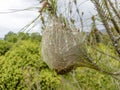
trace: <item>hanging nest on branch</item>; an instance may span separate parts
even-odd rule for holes
[[[74,68],[79,64],[80,65],[86,65],[89,61],[88,59],[86,50],[84,42],[85,38],[85,36],[80,32],[73,31],[65,28],[63,28],[62,24],[58,23],[54,23],[54,25],[50,26],[47,27],[43,34],[42,41],[42,53],[43,59],[47,64],[49,67],[55,70],[56,70],[57,73],[62,74],[66,73],[70,71]]]
[[[64,74],[69,72],[75,68],[79,66],[91,68],[97,70],[102,71],[93,61],[91,57],[90,56],[87,51],[88,49],[86,43],[85,44],[86,35],[81,32],[79,32],[76,30],[72,31],[74,30],[64,28],[62,24],[58,22],[54,21],[53,24],[53,25],[47,27],[46,30],[44,30],[42,38],[42,53],[43,59],[48,66],[52,69],[53,69],[59,74]]]

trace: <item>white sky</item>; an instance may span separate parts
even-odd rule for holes
[[[35,18],[38,14],[38,10],[30,10],[32,11],[28,10],[30,11],[25,11],[13,13],[2,14],[0,13],[0,37],[2,37],[7,33],[10,31],[17,32],[23,27]],[[34,7],[40,3],[36,0],[0,0],[0,12],[6,12],[10,11],[10,9],[22,9],[30,7]]]
[[[39,10],[32,10],[30,11],[25,11],[13,13],[2,14],[0,13],[0,37],[2,37],[7,33],[10,31],[17,32],[23,27],[31,21],[39,14],[38,11]],[[0,0],[0,12],[5,12],[9,11],[11,9],[22,9],[30,7],[35,7],[39,5],[39,4],[38,0]],[[90,18],[91,15],[90,12],[92,13],[93,12],[94,14],[93,10],[93,6],[89,1],[89,0],[87,1],[89,2],[87,2],[84,4],[80,6],[82,12],[83,10],[85,13],[85,18]],[[39,29],[35,29],[31,31],[40,32]],[[82,0],[80,1],[84,1],[86,0]]]

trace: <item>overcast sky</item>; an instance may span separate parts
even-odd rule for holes
[[[37,8],[36,10],[34,9],[35,10],[21,11],[23,12],[8,13],[6,14],[0,13],[0,37],[2,37],[7,33],[10,31],[17,32],[23,27],[31,21],[39,14]],[[0,0],[0,12],[7,12],[11,10],[12,9],[17,9],[17,10],[26,8],[31,7],[35,7],[39,5],[39,4],[38,0]],[[94,9],[92,4],[91,4],[89,0],[87,2],[80,6],[82,12],[83,10],[85,13],[85,18],[90,18],[91,14],[95,13],[93,12],[93,8]],[[36,32],[41,32],[38,30],[40,30],[39,28],[35,28],[35,29],[31,31]],[[82,0],[80,1],[82,2],[87,0]],[[77,0],[79,1],[81,0],[79,0]]]
[[[6,14],[0,13],[0,37],[2,37],[7,33],[10,31],[17,32],[23,27],[31,21],[39,14],[38,11],[39,10],[30,10],[26,11],[13,13],[8,13]],[[0,0],[0,12],[7,12],[12,11],[9,9],[17,9],[17,10],[26,8],[31,7],[33,7],[38,6],[39,2],[36,0]]]

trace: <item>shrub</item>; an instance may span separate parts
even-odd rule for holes
[[[5,53],[9,51],[9,50],[12,46],[12,44],[6,41],[2,40],[0,40],[0,57],[1,55],[5,55]]]
[[[56,73],[48,68],[48,67],[42,60],[41,56],[39,52],[39,43],[28,41],[21,41],[21,42],[15,45],[14,48],[15,49],[10,50],[4,57],[3,56],[1,61],[0,59],[0,67],[1,65],[0,72],[0,89],[18,90],[22,89],[23,90],[33,89],[35,90],[39,88],[42,88],[40,89],[45,90],[51,88],[56,88],[56,87],[60,82],[60,77],[56,75]]]

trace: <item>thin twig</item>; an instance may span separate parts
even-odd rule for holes
[[[39,11],[40,7],[29,7],[31,8],[19,9],[8,9],[12,11],[4,12],[0,12],[0,14],[4,14],[13,13],[26,11],[34,9],[38,9]]]

